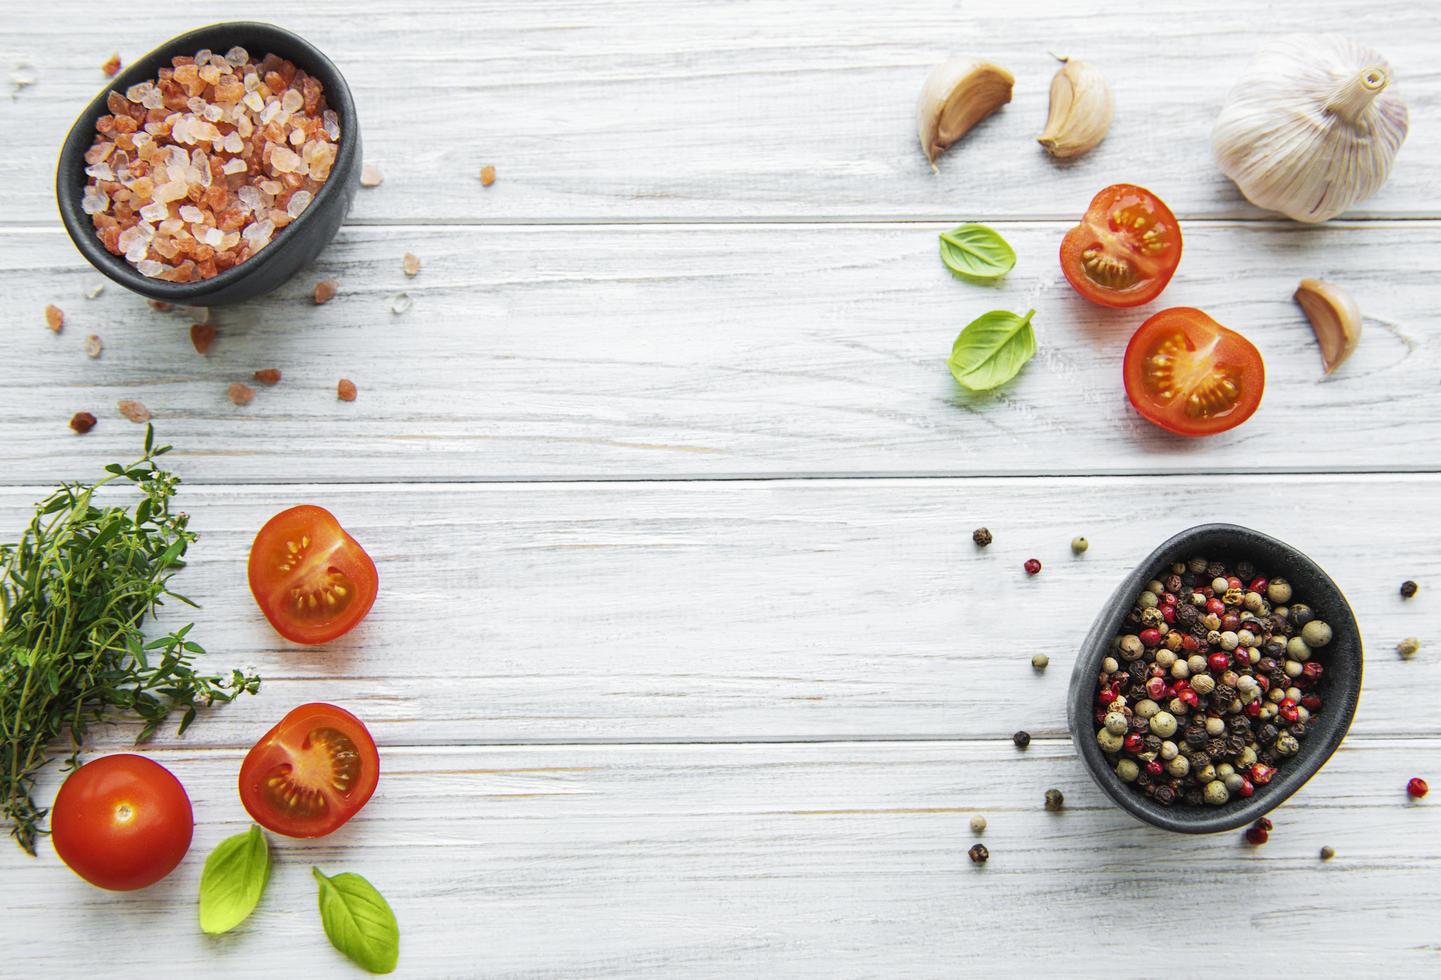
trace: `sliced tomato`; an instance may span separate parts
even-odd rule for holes
[[[1160,311],[1145,321],[1133,336],[1126,350],[1123,371],[1127,396],[1141,415],[1170,432],[1190,436],[1210,435],[1231,429],[1249,419],[1261,402],[1265,378],[1264,364],[1258,349],[1243,336],[1223,326],[1198,309],[1177,307]]]
[[[378,575],[374,563],[362,547],[343,529],[331,512],[314,505],[300,505],[277,514],[263,526],[252,545],[248,565],[249,585],[258,605],[275,630],[291,641],[315,645],[337,638],[355,627],[369,611],[378,593]]]
[[[238,790],[245,808],[259,824],[279,834],[302,839],[329,834],[349,820],[368,802],[378,783],[379,772],[377,747],[363,723],[352,713],[329,703],[308,703],[293,709],[252,748],[241,766]]]
[[[1078,293],[1091,302],[1108,307],[1123,308],[1145,304],[1160,294],[1169,282],[1181,259],[1182,239],[1179,225],[1169,208],[1150,191],[1132,184],[1117,184],[1105,188],[1094,197],[1080,223],[1067,232],[1061,244],[1060,261],[1063,274]]]

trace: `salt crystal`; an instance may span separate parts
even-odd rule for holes
[[[148,243],[156,237],[156,228],[146,221],[142,221],[135,226],[140,235],[141,239]]]
[[[338,381],[337,388],[337,396],[341,401],[351,402],[355,401],[358,393],[356,384],[349,379],[343,378]]]
[[[221,73],[218,67],[212,63],[200,69],[199,74],[202,81],[211,86],[215,85],[221,77]]]
[[[258,88],[261,81],[258,73],[249,73],[244,76],[244,86],[247,91],[252,91]]]
[[[59,308],[52,304],[48,304],[45,308],[45,318],[47,326],[53,333],[58,333],[62,331],[64,320],[64,312]]]
[[[183,206],[179,210],[179,215],[182,220],[191,223],[196,223],[204,221],[204,214],[199,208],[188,204]]]
[[[281,111],[280,101],[273,98],[264,104],[264,108],[260,111],[258,119],[261,125],[267,125],[274,121]]]
[[[246,172],[248,168],[244,160],[237,157],[229,160],[225,163],[222,169],[224,174],[229,175]]]
[[[93,300],[103,293],[106,285],[102,282],[95,282],[85,291],[85,298]]]
[[[225,234],[219,249],[225,251],[233,251],[241,240],[241,236],[239,232],[232,231]]]
[[[101,340],[97,335],[91,334],[85,340],[83,344],[83,350],[86,355],[91,358],[98,358],[102,352],[103,346]]]
[[[259,113],[265,108],[265,102],[260,94],[252,89],[246,95],[242,100],[243,104],[248,107],[254,112]]]
[[[413,300],[408,293],[401,292],[393,295],[389,301],[389,309],[394,314],[402,314],[410,310],[413,304]]]
[[[249,115],[242,114],[236,121],[236,132],[244,139],[249,139],[254,132],[254,127]]]
[[[263,193],[272,197],[279,194],[284,189],[284,185],[278,181],[267,179],[259,182],[259,188]]]
[[[252,402],[255,396],[255,390],[250,386],[240,382],[232,382],[228,388],[228,397],[236,406],[244,406]]]
[[[142,106],[148,109],[160,109],[164,107],[164,96],[162,91],[157,88],[153,88],[146,93],[141,101]]]
[[[85,169],[86,174],[99,180],[107,181],[111,181],[115,179],[114,174],[109,164],[103,162],[98,164],[92,165]]]
[[[150,251],[148,242],[143,239],[136,239],[125,253],[126,260],[132,264],[139,266],[148,261],[147,257]]]
[[[290,131],[288,139],[289,143],[293,146],[301,146],[305,141],[305,131],[299,128],[295,128]]]
[[[316,305],[322,305],[334,298],[338,291],[338,281],[334,279],[325,279],[317,283],[313,291],[313,300]]]
[[[308,207],[312,200],[312,195],[307,191],[301,190],[292,195],[287,205],[287,213],[293,218],[297,218]]]
[[[185,116],[181,116],[171,128],[171,137],[178,141],[186,143],[191,143],[195,141],[190,132],[191,117]]]
[[[250,185],[243,185],[236,191],[236,195],[243,209],[249,212],[258,211],[262,206],[259,190]]]
[[[185,182],[180,180],[172,180],[156,188],[155,193],[155,201],[159,203],[166,203],[188,197],[188,188]]]
[[[325,132],[332,141],[338,141],[340,137],[340,131],[338,117],[336,113],[332,110],[327,109],[322,113],[323,127]]]
[[[129,87],[126,91],[125,96],[130,102],[138,104],[142,103],[148,93],[156,88],[154,81],[144,81]]]
[[[82,211],[86,214],[92,215],[108,211],[110,204],[108,196],[95,185],[87,185],[82,198]]]
[[[289,148],[276,144],[268,144],[271,148],[269,159],[271,167],[278,173],[294,173],[301,165],[301,158]]]
[[[415,255],[407,251],[403,256],[402,267],[404,274],[408,277],[413,277],[417,275],[420,270],[421,264],[420,259]]]
[[[239,67],[245,64],[249,59],[249,54],[243,47],[235,46],[230,49],[225,55],[225,60],[232,66]]]
[[[184,225],[183,221],[178,218],[170,218],[160,223],[158,227],[158,232],[162,235],[167,237],[176,235],[183,229]]]
[[[100,142],[90,147],[86,152],[84,158],[87,164],[93,164],[105,161],[113,152],[116,145],[112,142]]]
[[[360,183],[362,187],[374,187],[380,185],[383,181],[383,175],[376,165],[366,164],[362,167],[360,179]]]
[[[124,417],[133,422],[138,423],[149,421],[151,417],[151,413],[141,402],[130,399],[122,399],[117,402],[117,409]]]
[[[300,91],[294,88],[288,88],[283,94],[280,100],[280,107],[286,114],[294,114],[302,108],[304,99]]]
[[[225,137],[223,144],[223,149],[227,152],[233,154],[239,154],[244,148],[244,142],[237,132],[232,132]]]
[[[166,266],[157,261],[147,259],[137,264],[137,270],[143,275],[154,278],[159,276],[166,268]]]
[[[205,230],[203,237],[203,242],[213,248],[218,248],[222,243],[225,235],[218,228],[210,227]]]
[[[202,114],[205,119],[210,122],[217,122],[224,118],[224,110],[219,104],[207,104]]]

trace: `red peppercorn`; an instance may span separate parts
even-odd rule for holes
[[[1164,605],[1159,607],[1164,621],[1169,625],[1174,625],[1176,621],[1176,609],[1174,605]]]
[[[1409,797],[1418,799],[1426,796],[1429,790],[1427,782],[1423,779],[1419,777],[1414,777],[1408,781],[1406,789]]]
[[[1146,688],[1148,696],[1153,699],[1158,699],[1162,697],[1167,689],[1166,681],[1160,677],[1152,677],[1146,683]]]
[[[1311,661],[1303,665],[1303,676],[1314,682],[1320,678],[1324,671],[1323,665],[1317,662]]]
[[[1194,652],[1198,650],[1200,646],[1199,639],[1189,634],[1185,634],[1182,639],[1182,645],[1183,649],[1189,652]]]
[[[1214,652],[1207,659],[1208,666],[1212,671],[1219,672],[1225,671],[1230,665],[1231,661],[1231,657],[1227,654],[1223,652]]]
[[[1242,783],[1238,791],[1239,795],[1244,798],[1248,798],[1252,796],[1255,790],[1252,781],[1243,777]]]
[[[1177,599],[1173,592],[1163,592],[1160,598],[1160,604],[1163,606],[1168,605],[1175,606]]]
[[[1150,647],[1158,645],[1161,639],[1159,631],[1154,628],[1143,629],[1139,634],[1139,638],[1145,646]]]
[[[1257,593],[1264,594],[1269,584],[1269,580],[1263,577],[1257,577],[1252,580],[1249,586],[1249,590]]]
[[[1298,709],[1296,702],[1289,698],[1281,700],[1278,710],[1280,717],[1287,722],[1293,722],[1297,721],[1299,716]]]
[[[1245,833],[1245,838],[1247,842],[1254,846],[1259,846],[1265,844],[1268,840],[1269,834],[1267,830],[1259,826],[1254,826],[1247,829]]]
[[[1226,578],[1228,589],[1240,589],[1243,584],[1239,578],[1233,575]]]
[[[1269,783],[1274,776],[1276,772],[1274,768],[1258,762],[1252,766],[1250,773],[1250,777],[1255,784],[1260,785],[1265,785]]]
[[[1218,616],[1223,615],[1225,607],[1221,600],[1213,597],[1207,600],[1206,607],[1207,611]]]
[[[1239,667],[1244,667],[1249,665],[1249,653],[1245,650],[1239,648],[1232,653],[1232,661]]]
[[[1105,706],[1109,706],[1119,694],[1115,691],[1108,688],[1100,691],[1097,695],[1097,700],[1100,705]]]
[[[1228,631],[1236,631],[1240,625],[1240,616],[1234,613],[1226,613],[1221,620],[1221,629]]]
[[[1264,692],[1269,691],[1270,681],[1268,677],[1263,675],[1258,674],[1254,676],[1260,690]]]
[[[1309,711],[1315,713],[1322,705],[1322,699],[1313,695],[1309,695],[1302,698],[1300,704]]]
[[[1264,816],[1257,819],[1254,823],[1254,825],[1269,832],[1274,829],[1272,821],[1267,817]]]
[[[1144,737],[1138,732],[1132,732],[1125,737],[1123,746],[1125,751],[1132,754],[1139,754],[1144,748]]]
[[[1031,557],[1024,562],[1024,570],[1028,576],[1033,576],[1037,574],[1041,571],[1042,566],[1039,560]]]
[[[1199,701],[1199,696],[1193,688],[1187,686],[1178,692],[1179,699],[1189,707],[1194,707],[1198,705]]]
[[[1105,709],[1099,709],[1093,712],[1093,716],[1097,724],[1103,724],[1108,711]]]
[[[1159,761],[1154,759],[1146,762],[1145,767],[1145,771],[1153,777],[1161,775],[1163,768]]]
[[[1246,715],[1253,718],[1259,716],[1261,709],[1261,701],[1259,698],[1244,706],[1243,710]]]

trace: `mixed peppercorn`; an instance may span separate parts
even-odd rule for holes
[[[1174,565],[1139,595],[1097,676],[1096,738],[1119,777],[1159,804],[1222,805],[1237,797],[1245,798],[1270,781],[1307,736],[1307,724],[1323,704],[1315,689],[1325,669],[1313,655],[1332,641],[1332,630],[1309,606],[1293,600],[1292,587],[1285,579],[1260,576],[1249,561],[1238,561],[1233,566],[1199,557]]]

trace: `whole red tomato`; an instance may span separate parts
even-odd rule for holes
[[[164,767],[139,755],[121,754],[98,758],[70,774],[58,793],[51,813],[51,833],[57,854],[76,873],[97,887],[123,891],[143,888],[164,878],[180,863],[190,847],[194,824],[191,803],[181,783]]]

